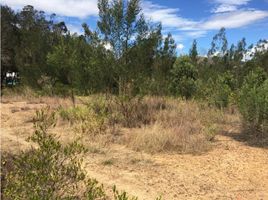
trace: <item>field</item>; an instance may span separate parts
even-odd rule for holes
[[[236,111],[225,109],[215,121],[217,128],[215,137],[211,138],[209,144],[204,144],[203,138],[187,139],[183,134],[178,137],[183,139],[189,145],[182,148],[175,147],[171,149],[165,147],[173,140],[179,140],[171,135],[171,139],[161,146],[162,139],[155,132],[164,130],[163,134],[170,134],[168,129],[159,128],[158,123],[130,128],[119,126],[114,128],[115,133],[88,135],[79,131],[75,125],[59,117],[57,124],[51,131],[59,136],[63,143],[71,141],[75,138],[80,136],[83,144],[89,149],[84,158],[84,166],[89,176],[95,178],[109,190],[115,185],[121,190],[125,190],[130,194],[146,200],[153,199],[160,195],[165,199],[235,199],[239,200],[250,199],[268,199],[268,156],[267,141],[257,143],[253,137],[245,136],[239,116]],[[22,150],[27,150],[32,145],[25,140],[31,135],[33,128],[33,119],[36,110],[48,106],[55,110],[59,110],[59,106],[66,109],[72,107],[71,101],[67,99],[47,97],[30,99],[24,98],[3,98],[1,105],[1,153],[18,153]],[[198,130],[199,124],[194,124],[200,121],[186,111],[181,113],[185,118],[179,130],[187,132],[189,127]],[[182,108],[195,110],[195,102],[189,103],[181,101],[170,100],[171,104],[180,104]],[[159,138],[160,144],[156,142],[152,144],[148,143],[154,137]],[[77,99],[78,106],[83,104],[83,99]],[[166,121],[172,121],[171,117]],[[149,138],[143,137],[141,133]],[[189,125],[184,125],[188,121]]]

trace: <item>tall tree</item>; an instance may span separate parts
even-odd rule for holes
[[[192,46],[189,52],[189,55],[191,59],[193,62],[194,63],[198,62],[197,61],[198,52],[197,49],[197,42],[195,39],[192,44]]]
[[[99,13],[99,17],[98,26],[101,32],[104,36],[105,41],[111,45],[115,57],[117,62],[116,63],[115,69],[117,76],[115,79],[118,83],[120,93],[125,93],[126,88],[129,84],[135,75],[135,67],[131,63],[131,59],[129,56],[130,49],[135,45],[135,41],[134,37],[138,31],[137,27],[139,20],[138,21],[139,14],[141,10],[139,0],[114,0],[111,2],[108,0],[99,0],[98,3]]]
[[[234,54],[234,60],[239,63],[240,62],[241,62],[244,57],[244,56],[246,52],[246,40],[245,38],[241,38],[243,39],[238,42],[236,50]]]
[[[33,86],[37,86],[38,80],[46,69],[46,60],[47,54],[51,48],[50,43],[50,22],[46,20],[46,16],[44,12],[35,10],[33,6],[28,5],[24,7],[20,13],[18,13],[18,22],[20,29],[20,40],[18,46],[16,50],[16,58],[15,60],[19,70],[22,74],[24,82],[27,82]]]
[[[17,17],[13,10],[7,6],[2,6],[1,4],[1,68],[2,66],[1,73],[1,80],[3,80],[4,74],[8,71],[17,71],[17,68],[15,62],[16,48],[18,44],[19,40],[19,31],[16,25],[17,23]]]
[[[217,56],[224,57],[222,56],[226,55],[228,46],[228,42],[226,37],[225,28],[221,28],[218,33],[214,36],[212,41],[211,43],[211,47],[209,51],[208,50],[208,55],[209,57],[213,56]]]

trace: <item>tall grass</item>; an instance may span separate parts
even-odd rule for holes
[[[194,102],[178,100],[169,100],[164,107],[166,109],[162,109],[155,113],[155,122],[149,125],[145,125],[140,129],[136,129],[133,133],[128,136],[126,141],[128,146],[138,151],[144,151],[152,153],[160,152],[173,151],[184,153],[197,153],[205,151],[209,149],[212,140],[217,132],[217,122],[220,118],[220,111],[208,107],[204,107]]]
[[[122,143],[135,150],[140,151],[144,151],[152,153],[169,151],[173,151],[183,153],[194,153],[203,152],[209,149],[214,138],[218,130],[218,124],[224,119],[221,110],[193,101],[187,101],[179,99],[164,97],[150,97],[126,99],[121,99],[118,97],[109,97],[97,96],[84,102],[85,105],[81,105],[76,107],[67,108],[61,108],[59,111],[61,117],[69,122],[74,126],[76,131],[93,136],[92,140],[100,138],[104,143],[118,141],[116,134],[118,131],[118,126],[124,133],[123,127],[132,130],[127,134],[122,138],[118,140]]]

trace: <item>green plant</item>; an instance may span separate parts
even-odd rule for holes
[[[49,107],[36,112],[36,116],[34,119],[34,126],[35,130],[33,135],[28,139],[38,146],[15,157],[12,170],[7,173],[4,194],[5,199],[76,199],[81,197],[81,194],[78,188],[83,185],[87,187],[87,192],[82,195],[89,197],[92,196],[103,196],[102,186],[99,186],[96,181],[89,179],[87,181],[85,173],[81,167],[82,159],[81,155],[85,152],[85,148],[76,141],[64,146],[59,142],[53,134],[49,133],[49,129],[54,126],[56,121],[54,112],[50,112]]]
[[[136,197],[129,197],[127,193],[125,191],[119,192],[116,187],[115,185],[113,188],[114,200],[138,200],[138,198]]]
[[[188,99],[192,97],[196,91],[197,87],[196,85],[197,75],[197,70],[193,64],[192,65],[191,60],[189,57],[185,56],[177,59],[171,71],[171,77],[170,88],[172,93],[176,95],[180,95],[185,98]]]
[[[233,76],[230,72],[226,72],[221,75],[219,75],[214,83],[211,83],[210,88],[212,85],[212,96],[211,96],[213,104],[220,108],[223,108],[228,106],[230,102],[230,100],[233,95],[232,95],[235,88],[235,80]]]
[[[108,113],[105,108],[101,105],[95,106],[97,105],[88,104],[90,105],[84,106],[83,105],[64,109],[65,108],[60,108],[58,112],[62,119],[69,121],[72,125],[74,125],[75,129],[83,133],[96,135],[105,133],[105,132],[108,127],[109,122]]]
[[[267,133],[268,128],[268,81],[266,73],[261,69],[257,69],[257,70],[250,72],[248,76],[246,77],[242,88],[241,89],[239,97],[239,109],[242,115],[245,122],[250,129],[258,132]]]

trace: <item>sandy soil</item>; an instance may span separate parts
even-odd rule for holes
[[[111,145],[108,147],[91,147],[90,153],[87,153],[84,159],[87,170],[90,176],[95,178],[109,188],[115,184],[121,190],[125,190],[131,194],[137,196],[141,199],[151,200],[160,195],[166,200],[185,199],[214,199],[261,200],[268,199],[268,148],[264,145],[261,146],[252,144],[245,140],[240,135],[239,119],[235,118],[231,124],[225,126],[225,130],[215,138],[216,139],[213,150],[201,155],[183,155],[167,153],[152,155],[133,151],[122,145]],[[31,134],[32,126],[32,119],[36,110],[46,105],[45,103],[9,102],[1,103],[1,151],[16,152],[27,149],[30,145],[25,139]],[[69,126],[61,125],[54,131],[63,135],[63,138],[69,138],[72,130]]]

